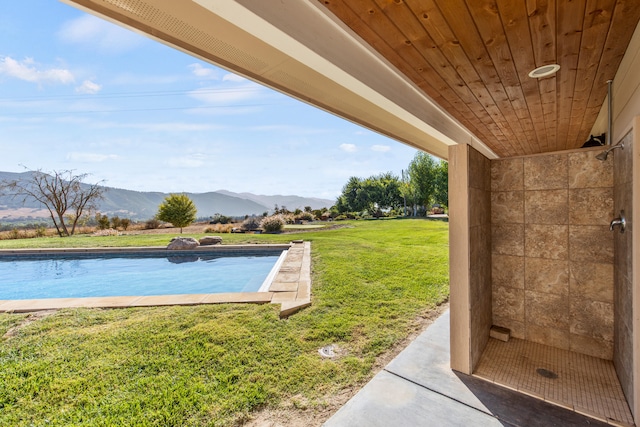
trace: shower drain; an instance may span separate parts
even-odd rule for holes
[[[558,375],[554,372],[543,368],[539,368],[535,370],[538,374],[546,378],[553,379],[559,378],[558,377]]]

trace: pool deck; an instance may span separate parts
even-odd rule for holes
[[[18,300],[0,300],[0,312],[30,312],[35,311],[85,307],[90,308],[121,308],[132,307],[234,303],[265,303],[280,304],[280,317],[286,317],[311,304],[311,247],[310,242],[294,241],[286,245],[221,245],[198,247],[197,251],[232,251],[230,252],[263,249],[286,249],[287,253],[267,292],[250,292],[207,294],[188,294],[145,296],[124,296],[73,298],[57,298]],[[165,247],[153,247],[151,248],[103,248],[2,250],[0,253],[8,255],[58,253],[119,253],[167,251]],[[178,251],[183,254],[188,251]]]

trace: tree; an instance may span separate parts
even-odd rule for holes
[[[60,237],[73,235],[77,225],[85,211],[95,210],[97,201],[103,198],[103,194],[106,189],[101,186],[101,182],[94,184],[86,184],[82,182],[89,174],[74,175],[73,170],[53,171],[46,173],[41,170],[36,170],[29,173],[29,178],[17,180],[3,181],[0,186],[5,189],[8,195],[23,198],[23,203],[30,199],[38,202],[48,210],[57,232]],[[65,223],[65,216],[70,223]]]
[[[131,224],[131,220],[127,218],[123,218],[122,220],[121,218],[120,224],[123,229],[124,230],[126,231],[130,225]]]
[[[437,166],[435,172],[435,188],[433,198],[435,203],[437,203],[444,207],[448,207],[448,162],[441,160]]]
[[[336,206],[339,212],[360,212],[367,211],[371,214],[377,214],[381,209],[396,208],[402,205],[401,183],[397,177],[390,173],[386,173],[363,179],[356,177],[351,177],[347,183],[343,188],[342,193],[338,198],[336,202]]]
[[[342,193],[339,197],[336,204],[340,212],[361,212],[368,209],[369,205],[368,197],[363,188],[363,179],[354,176],[350,178],[347,183],[343,188]]]
[[[121,226],[121,222],[122,220],[117,216],[115,216],[110,219],[111,224],[111,228],[115,229],[116,230]]]
[[[186,194],[171,194],[165,198],[163,202],[159,207],[157,218],[162,221],[170,223],[175,227],[179,227],[182,234],[182,228],[194,222],[196,218],[197,210],[192,200]]]
[[[108,229],[110,224],[110,220],[108,216],[107,215],[103,215],[99,213],[96,213],[95,217],[97,225],[100,230],[104,230]]]
[[[402,185],[398,177],[389,172],[368,178],[375,183],[375,185],[379,190],[378,196],[375,202],[380,209],[397,209],[401,206],[403,202],[401,189]]]
[[[412,191],[414,198],[414,216],[416,211],[415,205],[425,206],[425,210],[433,199],[435,191],[435,177],[437,165],[436,160],[429,154],[422,152],[417,152],[410,164],[408,170]]]
[[[416,204],[415,199],[415,194],[414,188],[411,183],[408,171],[402,170],[402,176],[400,186],[400,192],[403,198],[404,215],[407,216],[407,205],[414,207],[413,211],[414,217],[416,213],[415,208]]]

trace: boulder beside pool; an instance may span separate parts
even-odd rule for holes
[[[199,242],[195,238],[189,237],[173,237],[167,247],[168,250],[186,250],[193,249],[199,246]]]
[[[222,237],[218,236],[205,236],[199,239],[199,244],[203,246],[215,245],[223,243],[222,242]]]

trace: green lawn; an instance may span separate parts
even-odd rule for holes
[[[372,376],[375,360],[408,335],[416,318],[448,298],[448,224],[440,221],[417,220],[353,221],[345,228],[280,235],[222,235],[226,243],[257,242],[284,242],[299,238],[312,241],[312,306],[283,321],[279,319],[277,306],[236,304],[180,307],[63,310],[25,325],[5,336],[6,332],[29,317],[24,314],[0,314],[0,336],[4,335],[0,349],[0,425],[23,426],[183,426],[224,426],[241,424],[262,408],[322,407],[328,399],[341,391],[362,385]],[[0,242],[0,247],[95,246],[167,245],[168,235],[139,236],[50,238]],[[337,360],[321,359],[317,349],[333,342],[343,350]],[[310,420],[308,425],[319,425],[318,420]]]
[[[288,224],[284,226],[285,231],[296,230],[300,230],[319,229],[326,228],[330,226],[326,223],[312,223],[308,224]]]

